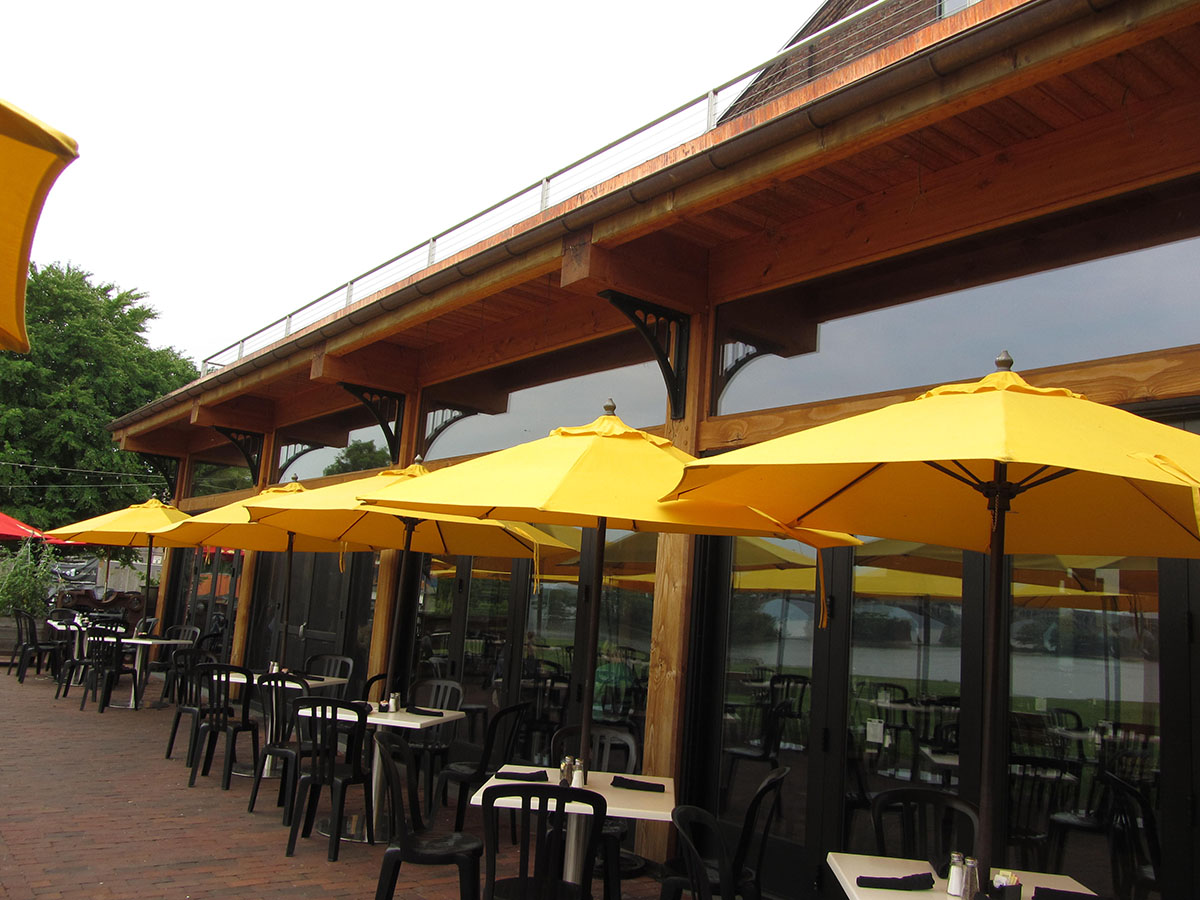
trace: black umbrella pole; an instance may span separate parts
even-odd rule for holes
[[[598,638],[606,530],[606,517],[600,517],[597,522],[592,561],[592,572],[588,587],[590,597],[586,598],[589,604],[587,611],[588,617],[587,639],[582,664],[584,673],[579,752],[582,760],[585,783],[590,766],[591,731],[595,688],[596,658],[598,646]]]
[[[154,544],[153,535],[148,535],[147,557],[146,568],[146,583],[144,595],[144,599],[146,615],[150,615],[150,602],[151,572],[153,549]]]
[[[989,883],[990,867],[1004,864],[1006,847],[1007,813],[1007,773],[1009,681],[1008,658],[1008,617],[1005,607],[1005,522],[1009,497],[1002,492],[994,501],[996,505],[989,555],[989,572],[984,611],[984,635],[982,731],[980,749],[980,826],[975,848],[979,857],[981,881]],[[1000,486],[1006,485],[1006,464],[996,462],[995,479]]]
[[[389,699],[395,682],[400,635],[401,605],[409,564],[412,536],[416,521],[412,519],[404,519],[405,529],[405,537],[401,560],[401,565],[393,597],[393,613],[388,645],[388,663],[384,691],[384,699]],[[407,702],[407,677],[405,677],[405,699]]]
[[[292,589],[292,573],[293,563],[294,533],[288,531],[288,539],[285,563],[285,583],[281,614],[279,618],[279,628],[280,634],[278,648],[279,652],[278,661],[280,670],[286,669],[287,632],[290,619],[290,604]]]

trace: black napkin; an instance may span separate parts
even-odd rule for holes
[[[934,876],[930,873],[918,873],[899,877],[857,876],[856,883],[859,887],[914,891],[921,890],[931,890],[934,886]]]
[[[441,717],[444,715],[443,711],[427,709],[411,705],[405,708],[408,713],[415,715],[437,717]]]
[[[647,782],[629,778],[619,775],[614,775],[611,782],[613,787],[655,792],[665,792],[665,784]]]
[[[496,777],[505,780],[514,780],[534,782],[548,782],[548,775],[545,770],[523,771],[501,770],[496,773]]]
[[[1074,891],[1042,886],[1035,888],[1033,895],[1034,900],[1071,900],[1075,898],[1087,897],[1092,895]]]

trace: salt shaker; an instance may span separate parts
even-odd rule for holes
[[[560,777],[559,784],[564,787],[570,786],[575,768],[575,759],[570,756],[566,756],[560,764]]]
[[[953,851],[950,857],[950,866],[946,891],[947,896],[959,897],[963,895],[965,872],[964,856],[961,852]]]

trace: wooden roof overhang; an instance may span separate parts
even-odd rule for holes
[[[128,450],[228,460],[230,447],[213,426],[278,432],[277,442],[309,440],[336,445],[370,417],[341,382],[484,412],[504,411],[510,391],[653,357],[629,320],[597,292],[617,290],[686,313],[716,311],[716,340],[744,340],[785,356],[814,349],[815,330],[821,321],[997,278],[1200,232],[1200,2],[1196,0],[985,0],[719,126],[698,139],[606,182],[112,423],[113,436]],[[797,408],[782,416],[701,417],[700,448],[734,445],[836,414]]]

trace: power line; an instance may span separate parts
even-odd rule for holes
[[[63,488],[91,489],[98,488],[127,487],[149,487],[145,482],[137,481],[133,482],[92,483],[84,484],[73,483],[53,484],[29,483],[0,484],[0,489],[30,489]]]
[[[145,478],[156,479],[160,476],[149,474],[144,475],[136,473],[117,471],[96,470],[22,463],[0,460],[0,465],[6,465],[21,468],[51,470],[55,471],[87,474],[114,475],[133,478]]]

